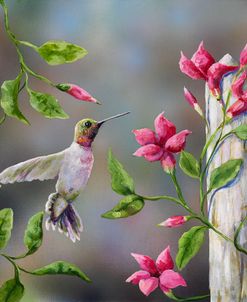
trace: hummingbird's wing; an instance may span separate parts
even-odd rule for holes
[[[46,156],[42,156],[31,159],[24,162],[19,163],[4,170],[0,175],[0,184],[3,184],[36,180],[44,181],[42,180],[52,179],[58,176],[61,165],[64,158],[65,151],[60,152]]]

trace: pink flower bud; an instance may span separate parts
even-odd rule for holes
[[[246,65],[247,63],[247,43],[244,48],[241,52],[240,57],[240,63],[241,67]]]
[[[185,86],[184,88],[184,94],[185,98],[187,101],[194,109],[196,111],[200,114],[199,115],[203,117],[203,113],[201,108],[200,107],[196,98]]]
[[[247,112],[247,101],[240,99],[238,100],[231,106],[230,107],[227,111],[227,117],[231,119],[232,118],[240,115]]]
[[[165,172],[169,174],[172,173],[174,169],[176,164],[176,160],[173,154],[168,152],[165,152],[161,160],[161,164]]]
[[[188,222],[189,216],[173,216],[169,218],[163,222],[159,224],[159,226],[170,227],[168,228],[179,227],[181,225],[183,225],[187,220]]]
[[[94,98],[85,90],[79,86],[78,85],[70,84],[59,84],[55,86],[60,90],[65,92],[69,94],[75,98],[79,100],[94,103],[101,104],[99,101]]]

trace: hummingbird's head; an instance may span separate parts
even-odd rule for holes
[[[131,112],[124,112],[126,113],[119,114],[103,120],[98,122],[92,119],[87,118],[80,121],[76,124],[75,129],[74,141],[82,146],[86,147],[90,147],[96,136],[98,132],[100,127],[106,122],[112,119],[114,119],[125,115]]]

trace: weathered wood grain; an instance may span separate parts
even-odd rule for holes
[[[244,167],[237,182],[230,187],[218,191],[214,196],[210,195],[208,199],[208,203],[209,217],[214,226],[229,237],[233,238],[234,233],[240,222],[247,214],[247,175],[246,146],[244,146],[244,142],[232,135],[221,145],[211,164],[207,178],[207,183],[209,183],[210,171],[230,159],[241,158],[245,159]],[[247,256],[238,252],[235,248],[233,244],[227,242],[210,230],[209,239],[210,284],[211,298],[211,302],[247,302]],[[206,107],[207,117],[210,124],[210,131],[212,134],[222,120],[222,114],[220,105],[212,95],[211,97],[206,87]],[[224,133],[228,132],[239,125],[247,122],[246,116],[243,116],[226,127]],[[242,229],[240,236],[240,242],[245,248],[247,245],[247,227]],[[231,84],[232,76],[227,76],[223,82],[223,88],[225,97]],[[227,55],[220,61],[228,65],[235,63],[230,55]],[[207,157],[211,154],[212,148],[208,148]],[[231,96],[231,104],[236,100]],[[208,138],[211,133],[207,133]]]

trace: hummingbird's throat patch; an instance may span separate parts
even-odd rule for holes
[[[93,141],[93,140],[86,136],[80,136],[79,138],[78,136],[77,143],[80,145],[86,147],[90,147]]]

